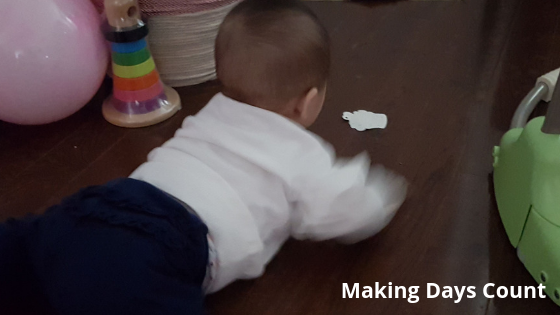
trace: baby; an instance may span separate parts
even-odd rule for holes
[[[172,139],[150,153],[147,161],[128,178],[116,180],[105,185],[86,188],[39,216],[10,221],[0,226],[0,314],[31,305],[47,314],[203,314],[203,294],[217,291],[237,279],[248,279],[260,276],[269,262],[288,238],[319,240],[335,239],[345,242],[355,242],[373,235],[387,225],[405,198],[406,188],[405,180],[378,167],[371,170],[366,154],[347,160],[336,160],[333,149],[317,136],[305,129],[315,121],[323,106],[330,61],[328,34],[313,13],[297,0],[245,0],[232,10],[221,25],[216,42],[216,65],[218,78],[223,83],[223,92],[215,96],[197,115],[188,117]]]

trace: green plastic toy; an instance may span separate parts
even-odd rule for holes
[[[500,216],[510,241],[516,249],[519,258],[536,281],[546,286],[545,292],[556,304],[560,306],[560,85],[556,85],[559,69],[548,74],[554,77],[549,84],[538,82],[537,85],[521,103],[512,122],[512,128],[503,137],[499,147],[494,147],[494,188]],[[546,117],[537,117],[524,126],[529,114],[540,100],[551,101]]]

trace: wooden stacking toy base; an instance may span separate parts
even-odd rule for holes
[[[136,128],[150,126],[163,121],[173,116],[181,107],[180,97],[175,90],[167,86],[164,87],[166,99],[159,100],[159,108],[149,112],[140,114],[136,113],[135,112],[134,104],[128,104],[129,108],[124,108],[116,105],[119,101],[114,98],[112,94],[103,104],[102,110],[104,118],[110,123],[117,126],[131,128]]]

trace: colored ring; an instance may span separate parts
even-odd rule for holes
[[[131,66],[140,64],[146,61],[151,56],[149,50],[146,48],[132,53],[125,53],[127,54],[112,52],[112,59],[115,64],[123,66]]]
[[[159,109],[164,106],[168,103],[167,98],[165,93],[163,92],[155,98],[146,101],[126,102],[121,101],[113,97],[113,105],[116,110],[122,113],[133,115],[149,113]]]
[[[117,30],[105,23],[102,27],[102,30],[106,39],[111,42],[116,43],[126,43],[135,42],[146,37],[149,33],[147,25],[145,24],[129,29]]]
[[[121,78],[117,76],[113,76],[113,83],[114,89],[125,91],[129,91],[140,90],[145,89],[153,85],[159,81],[159,76],[158,71],[154,69],[153,71],[146,75],[141,77],[135,78]]]
[[[147,43],[145,39],[141,39],[141,40],[135,42],[125,43],[111,43],[111,48],[113,52],[122,53],[132,53],[138,51],[147,47]]]
[[[148,74],[155,69],[155,64],[153,58],[149,58],[149,59],[142,63],[134,66],[121,66],[113,63],[113,74],[119,77],[124,78],[137,78]]]
[[[155,97],[163,92],[163,85],[158,81],[157,83],[146,89],[133,91],[125,91],[114,89],[113,94],[115,98],[124,102],[145,101],[151,99]]]

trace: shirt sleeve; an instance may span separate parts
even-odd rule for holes
[[[363,153],[351,159],[343,160],[336,160],[330,167],[321,169],[314,168],[314,173],[309,173],[303,178],[299,178],[293,186],[294,192],[292,224],[292,236],[298,239],[324,240],[333,238],[346,243],[356,242],[376,234],[388,224],[406,197],[406,180],[378,166],[370,169],[370,161],[367,154]]]

